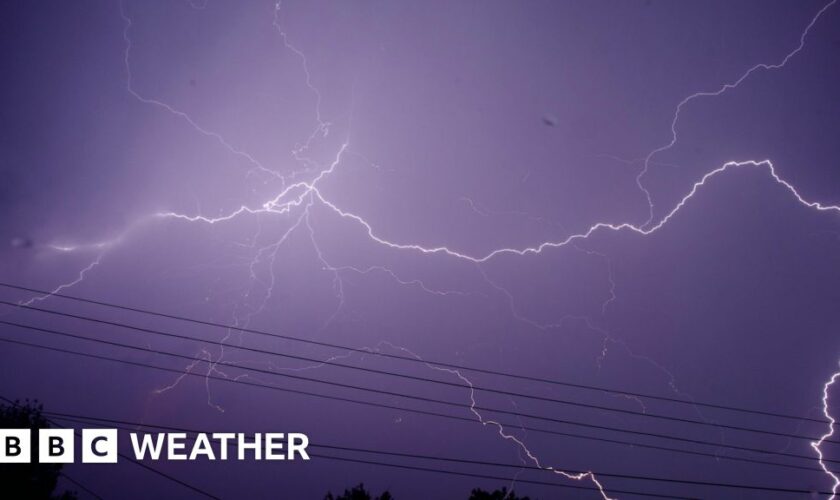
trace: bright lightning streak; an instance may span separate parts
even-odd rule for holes
[[[81,270],[76,278],[69,282],[57,286],[49,293],[44,295],[36,296],[25,301],[19,301],[19,304],[27,306],[45,299],[66,289],[68,289],[78,284],[84,280],[87,274],[100,264],[104,254],[101,254],[97,256],[95,260]]]
[[[333,172],[339,164],[343,155],[350,144],[345,141],[340,148],[335,158],[328,168],[323,170],[311,181],[301,181],[288,186],[275,196],[258,207],[254,208],[244,205],[225,215],[217,217],[208,217],[200,215],[190,216],[173,212],[162,212],[155,215],[159,217],[181,219],[190,222],[200,222],[213,224],[230,221],[241,215],[248,214],[253,215],[269,213],[278,214],[284,214],[301,205],[309,194],[315,194],[319,199],[323,199],[320,195],[316,187],[319,182]]]
[[[710,180],[731,170],[746,168],[763,170],[801,205],[822,212],[840,212],[840,207],[805,199],[794,186],[780,176],[770,159],[729,161],[703,175],[668,213],[655,222],[653,200],[643,181],[652,166],[659,165],[653,161],[656,156],[672,148],[678,141],[678,123],[682,112],[689,103],[703,97],[715,97],[737,87],[758,70],[779,70],[805,48],[806,38],[819,19],[838,0],[831,0],[818,11],[801,34],[798,45],[777,63],[762,63],[754,65],[733,82],[724,84],[718,90],[697,92],[686,97],[677,104],[670,125],[670,139],[668,143],[652,151],[644,158],[642,167],[634,181],[647,200],[649,212],[647,219],[642,224],[599,222],[582,231],[532,246],[498,248],[475,256],[444,245],[437,246],[394,241],[378,233],[365,217],[338,206],[319,188],[320,182],[337,170],[349,145],[348,140],[342,144],[330,165],[310,180],[286,184],[286,179],[276,171],[265,166],[251,154],[235,146],[219,133],[202,126],[187,113],[169,104],[143,95],[135,89],[130,61],[133,46],[130,36],[132,22],[120,1],[120,13],[123,19],[124,59],[127,92],[140,102],[163,110],[184,121],[198,133],[215,141],[232,155],[242,158],[253,167],[251,171],[259,171],[281,180],[284,186],[275,196],[257,206],[245,205],[218,217],[165,212],[154,214],[159,218],[212,225],[231,222],[238,218],[265,214],[289,215],[295,212],[295,221],[280,238],[258,250],[249,268],[252,284],[259,282],[256,269],[265,259],[268,263],[270,278],[259,304],[242,315],[234,314],[235,326],[245,326],[266,307],[276,284],[273,268],[279,249],[302,224],[306,226],[311,242],[323,269],[334,274],[334,287],[339,303],[332,319],[345,302],[341,272],[350,271],[365,274],[375,271],[383,272],[401,285],[417,286],[426,292],[444,295],[461,292],[439,291],[429,288],[421,280],[403,280],[385,266],[372,266],[362,269],[349,266],[334,266],[327,261],[316,240],[308,210],[316,203],[327,208],[339,217],[359,225],[372,242],[391,249],[429,255],[442,255],[479,265],[502,255],[524,256],[541,254],[549,249],[573,246],[599,232],[632,232],[646,237],[666,226],[702,189]],[[284,47],[298,58],[304,73],[306,86],[315,98],[315,129],[291,152],[294,159],[309,166],[317,163],[304,156],[316,138],[327,136],[331,124],[323,119],[321,110],[322,94],[314,84],[308,58],[299,48],[291,43],[281,21],[281,1],[275,4],[272,24],[281,38]],[[457,376],[470,390],[471,410],[483,425],[495,427],[502,438],[513,443],[536,466],[574,480],[592,480],[605,500],[611,499],[593,473],[571,474],[543,465],[521,440],[509,433],[498,422],[486,419],[475,410],[476,402],[472,383],[458,371],[426,364],[430,368]],[[97,258],[81,271],[76,279],[55,288],[52,293],[58,293],[83,281],[88,273],[98,266],[105,253],[122,242],[120,238],[111,242],[87,245],[52,245],[52,249],[59,252],[71,252],[84,249],[98,251]],[[823,390],[824,413],[830,421],[830,432],[812,444],[826,473],[833,478],[835,494],[840,481],[823,463],[821,444],[833,434],[835,421],[828,412],[828,390],[840,376],[839,372],[834,374]],[[208,366],[207,374],[216,373],[226,376],[216,368],[224,356],[224,347],[233,333],[229,330],[220,343],[221,352],[216,359],[205,350],[186,368],[188,372],[204,361]],[[540,325],[518,315],[510,292],[489,281],[485,273],[485,279],[498,290],[507,295],[514,316],[542,328],[556,325]],[[610,297],[602,306],[602,313],[615,298],[615,281],[609,268]],[[155,392],[162,393],[172,389],[181,381],[182,377]],[[479,214],[486,215],[472,200],[464,200]],[[208,404],[222,411],[210,400],[209,377],[207,382]],[[388,344],[393,348],[421,358],[407,349]],[[607,340],[617,342],[600,329],[605,335],[605,353]],[[583,318],[593,330],[598,330],[587,318]],[[27,303],[43,299],[47,296],[30,299]],[[608,261],[607,256],[596,254]]]
[[[818,460],[821,467],[833,482],[832,487],[832,495],[828,500],[835,500],[840,483],[840,477],[830,470],[824,462],[824,456],[821,447],[825,440],[831,438],[834,434],[834,429],[836,422],[835,418],[831,414],[829,410],[829,392],[831,388],[840,377],[840,372],[835,372],[823,387],[823,394],[822,399],[823,409],[823,413],[828,421],[828,432],[820,437],[818,441],[810,443],[812,447],[818,455]]]
[[[598,222],[582,232],[572,234],[558,241],[547,241],[535,246],[518,248],[510,247],[495,249],[483,255],[471,255],[443,246],[425,246],[420,244],[395,242],[378,235],[370,224],[363,217],[340,208],[326,198],[316,186],[316,182],[333,171],[340,160],[340,153],[328,170],[323,171],[312,183],[301,182],[290,186],[279,195],[256,209],[243,206],[226,215],[214,218],[202,216],[190,216],[174,213],[161,213],[160,216],[212,224],[229,221],[245,213],[254,214],[271,212],[278,213],[285,213],[292,207],[300,204],[303,194],[286,202],[279,201],[294,187],[304,187],[307,193],[312,193],[317,200],[340,216],[354,221],[363,227],[369,238],[377,243],[396,250],[407,250],[427,254],[441,254],[475,263],[484,263],[500,255],[509,254],[522,256],[530,254],[539,254],[548,249],[564,247],[578,241],[585,240],[601,230],[616,231],[630,231],[645,236],[651,235],[662,228],[681,211],[709,180],[730,170],[741,168],[764,168],[774,181],[785,188],[797,202],[807,207],[820,211],[840,212],[840,205],[827,205],[803,198],[794,186],[779,176],[773,164],[769,159],[759,160],[730,161],[715,169],[706,173],[672,209],[653,226],[639,225],[628,222],[618,223]],[[346,142],[341,151],[347,148]]]
[[[77,276],[73,280],[60,284],[44,295],[36,296],[25,301],[18,301],[22,305],[27,305],[44,300],[55,294],[62,292],[63,290],[71,288],[84,281],[88,273],[98,266],[109,250],[113,249],[123,243],[130,233],[138,228],[150,219],[147,215],[139,219],[132,223],[121,233],[109,239],[90,243],[75,244],[61,243],[54,243],[46,245],[48,249],[63,254],[86,253],[95,253],[96,257],[86,266],[80,270]]]
[[[671,148],[678,142],[677,127],[681,112],[686,105],[696,99],[704,97],[714,97],[722,95],[728,90],[736,88],[744,81],[757,71],[762,69],[767,71],[781,69],[795,56],[804,49],[807,36],[820,17],[831,7],[835,4],[837,0],[831,0],[820,9],[813,17],[800,36],[798,45],[793,50],[786,54],[780,62],[775,64],[761,63],[754,65],[745,72],[734,82],[723,84],[718,90],[697,92],[686,97],[677,105],[672,120],[670,129],[671,133],[671,139],[667,144],[652,151],[645,158],[643,167],[635,179],[637,187],[645,194],[649,209],[649,217],[641,227],[645,227],[651,223],[654,217],[653,212],[654,205],[649,191],[643,184],[642,180],[648,171],[654,156]]]
[[[532,463],[539,468],[575,481],[589,480],[597,489],[604,500],[618,500],[609,496],[604,486],[591,471],[579,473],[569,473],[551,466],[543,465],[541,461],[528,447],[524,441],[509,433],[501,423],[491,419],[487,419],[475,408],[477,405],[473,383],[458,370],[454,369],[436,366],[432,364],[424,362],[427,367],[434,370],[454,375],[469,388],[470,400],[470,410],[482,425],[494,427],[503,439],[514,443],[519,451],[523,452]],[[380,344],[386,345],[395,350],[401,351],[419,360],[424,361],[421,357],[406,348],[397,346],[387,341]]]

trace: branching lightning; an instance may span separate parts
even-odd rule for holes
[[[223,135],[204,126],[188,114],[174,106],[143,94],[134,87],[131,63],[132,42],[131,37],[132,20],[120,2],[120,12],[123,22],[125,89],[138,101],[169,113],[224,148],[229,154],[245,160],[251,167],[248,173],[260,173],[282,181],[282,187],[277,194],[261,203],[247,204],[216,217],[167,211],[154,214],[150,219],[183,223],[212,225],[233,223],[240,218],[267,216],[282,216],[291,220],[289,227],[275,240],[258,248],[259,233],[253,240],[255,252],[249,267],[251,286],[233,315],[233,326],[245,327],[267,307],[277,285],[274,269],[280,249],[297,230],[303,228],[323,271],[331,273],[337,302],[335,311],[324,323],[325,328],[339,314],[345,302],[345,290],[342,273],[353,272],[362,275],[380,272],[401,286],[413,287],[436,296],[464,295],[465,291],[434,289],[419,279],[404,279],[385,265],[358,267],[331,264],[320,247],[310,210],[315,205],[325,208],[339,219],[355,225],[373,243],[389,250],[444,256],[476,266],[490,287],[505,297],[515,318],[540,329],[553,328],[571,320],[579,320],[605,337],[599,365],[606,355],[608,342],[620,344],[633,357],[652,363],[668,375],[670,387],[677,391],[673,375],[651,359],[636,354],[627,346],[585,317],[565,316],[555,323],[542,324],[519,314],[512,293],[490,279],[481,266],[498,257],[536,255],[568,246],[603,259],[608,267],[609,296],[602,305],[601,312],[605,315],[610,304],[616,300],[616,285],[608,256],[580,248],[576,245],[601,232],[626,232],[649,236],[664,228],[714,179],[736,169],[761,170],[800,205],[821,212],[840,213],[840,207],[806,199],[793,185],[781,177],[771,159],[746,159],[729,161],[703,174],[668,212],[656,220],[654,212],[654,201],[644,182],[658,155],[672,148],[678,141],[678,124],[682,112],[688,104],[703,97],[714,97],[736,88],[759,70],[779,70],[806,47],[806,38],[822,15],[838,1],[831,0],[816,13],[801,34],[798,45],[777,63],[757,63],[732,82],[723,84],[717,90],[697,92],[686,97],[677,104],[670,125],[670,141],[651,151],[641,162],[642,166],[634,181],[646,200],[649,214],[642,223],[602,221],[558,239],[545,241],[531,246],[509,246],[472,254],[444,245],[397,241],[382,234],[363,216],[334,202],[320,184],[340,168],[344,155],[351,153],[349,139],[342,142],[329,165],[322,167],[306,156],[315,141],[328,135],[331,123],[322,117],[322,94],[314,84],[309,62],[304,52],[291,42],[284,27],[281,1],[274,4],[272,24],[286,49],[299,60],[307,88],[314,98],[314,127],[291,152],[292,157],[309,171],[314,166],[316,173],[310,179],[288,183],[280,169],[269,168],[252,155],[229,142]],[[514,444],[518,451],[536,466],[570,479],[592,481],[605,500],[611,499],[602,483],[592,473],[570,474],[543,464],[521,439],[508,432],[500,423],[485,417],[475,409],[476,401],[472,382],[457,370],[427,364],[428,368],[457,377],[469,391],[472,412],[482,425],[493,427],[501,438]],[[96,258],[80,271],[76,279],[53,288],[55,294],[81,283],[101,262],[106,253],[123,243],[126,233],[106,242],[84,245],[52,245],[52,250],[59,252],[92,251]],[[833,480],[833,493],[840,487],[840,479],[823,464],[822,442],[833,435],[835,421],[829,412],[829,390],[840,376],[838,371],[823,387],[823,412],[830,422],[828,433],[811,445],[818,455],[821,467]],[[228,377],[217,368],[225,354],[225,346],[234,334],[232,329],[218,343],[220,350],[217,356],[203,348],[197,353],[195,362],[185,368],[188,373],[206,362],[208,376],[213,373]],[[476,213],[485,217],[493,214],[466,197],[463,201]],[[421,359],[409,349],[384,342],[369,351],[377,352],[383,345]],[[185,377],[181,377],[154,392],[160,394],[173,389]],[[208,404],[222,412],[222,407],[212,401],[208,377],[207,384]],[[248,302],[259,285],[262,291],[255,305]],[[260,266],[268,267],[267,278],[260,277]],[[48,296],[29,299],[26,305]],[[321,365],[315,365],[295,370],[314,369]]]
[[[780,62],[772,64],[764,63],[759,63],[751,67],[733,82],[723,84],[718,90],[697,92],[686,97],[678,103],[673,116],[670,129],[671,138],[668,143],[650,152],[645,158],[643,167],[636,177],[636,185],[645,195],[649,209],[648,219],[640,227],[644,227],[652,223],[654,216],[654,204],[650,193],[643,183],[643,179],[647,174],[655,156],[670,149],[678,142],[677,125],[683,108],[691,102],[702,97],[714,97],[719,96],[732,89],[736,88],[758,70],[777,70],[782,68],[794,57],[804,49],[807,36],[820,18],[827,10],[835,4],[837,0],[829,0],[813,17],[800,36],[798,45],[791,51],[784,56]],[[779,180],[773,171],[774,177]],[[801,203],[801,198],[797,195]]]
[[[457,369],[445,368],[425,363],[428,368],[438,371],[448,373],[455,376],[469,388],[470,410],[482,425],[495,428],[498,434],[502,439],[515,443],[518,451],[522,453],[537,467],[572,480],[589,480],[598,490],[604,500],[616,500],[609,496],[602,484],[591,471],[579,473],[570,473],[542,464],[540,460],[528,447],[523,441],[507,431],[502,424],[494,420],[485,418],[476,408],[477,404],[475,397],[475,392],[473,383]],[[417,359],[422,360],[418,355],[405,348],[396,346],[386,342],[382,342],[393,349],[401,351]]]

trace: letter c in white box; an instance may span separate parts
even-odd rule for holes
[[[117,429],[82,429],[82,463],[116,463],[118,454],[117,447]]]

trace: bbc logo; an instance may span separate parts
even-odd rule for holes
[[[75,434],[73,429],[38,429],[38,451],[37,455],[39,463],[73,463],[75,458]],[[82,454],[81,458],[83,463],[117,463],[117,429],[81,429],[82,445]],[[29,463],[33,460],[32,453],[32,431],[28,429],[0,429],[0,463]]]

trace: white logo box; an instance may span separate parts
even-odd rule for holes
[[[39,445],[38,456],[40,463],[73,463],[75,456],[75,434],[73,429],[38,429],[38,439]],[[118,455],[118,429],[82,429],[82,463],[116,463]],[[0,429],[0,463],[29,463],[33,460],[32,447],[32,431],[28,429]]]

